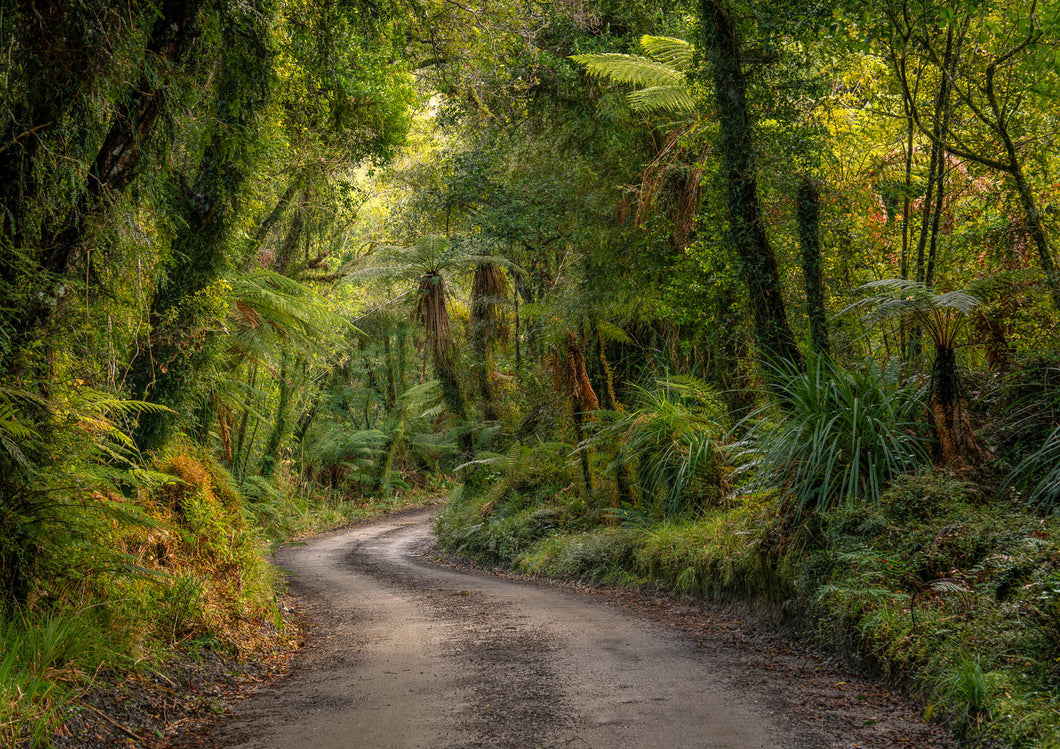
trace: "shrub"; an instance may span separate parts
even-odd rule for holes
[[[637,388],[635,408],[599,431],[589,444],[613,450],[614,456],[611,468],[616,472],[625,470],[624,462],[635,468],[640,499],[635,505],[664,518],[672,518],[688,510],[717,505],[725,494],[729,469],[725,466],[722,439],[726,431],[726,406],[711,387],[691,377],[657,380],[652,389]]]
[[[902,521],[917,520],[921,521],[946,514],[965,499],[968,493],[968,485],[947,471],[936,470],[928,473],[906,474],[895,477],[888,488],[881,496],[882,509],[891,518]]]

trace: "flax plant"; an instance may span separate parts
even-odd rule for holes
[[[917,433],[919,417],[925,409],[918,391],[898,383],[896,363],[883,372],[874,366],[863,372],[843,370],[826,358],[819,356],[810,360],[805,372],[782,366],[774,366],[772,391],[775,401],[747,418],[751,425],[742,444],[740,473],[753,474],[746,487],[752,490],[778,490],[796,513],[866,502],[878,503],[883,489],[891,478],[913,470],[928,461],[925,442]]]

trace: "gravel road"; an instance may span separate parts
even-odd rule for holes
[[[307,606],[313,626],[289,676],[236,704],[230,717],[196,742],[200,746],[282,749],[380,747],[660,747],[809,749],[846,746],[940,746],[938,735],[918,721],[908,707],[865,705],[864,693],[849,711],[885,712],[888,720],[846,718],[842,704],[817,714],[789,696],[791,675],[784,673],[783,660],[749,666],[748,642],[704,644],[684,628],[655,620],[625,603],[566,589],[434,565],[423,553],[432,541],[433,510],[392,517],[283,548],[276,562],[292,574],[292,590]],[[869,691],[844,678],[833,691]],[[888,731],[885,743],[871,741]]]

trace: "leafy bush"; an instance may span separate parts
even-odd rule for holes
[[[711,387],[691,377],[657,380],[653,389],[636,388],[636,407],[600,431],[588,444],[615,449],[612,469],[617,470],[622,462],[635,466],[641,506],[648,507],[666,519],[691,508],[701,508],[719,503],[725,492],[727,469],[723,464],[724,453],[721,441],[725,432],[726,406]]]
[[[887,481],[928,462],[924,440],[918,436],[919,420],[924,408],[918,391],[898,383],[896,365],[883,372],[872,366],[864,372],[842,370],[825,358],[810,360],[805,373],[779,368],[773,372],[775,403],[767,410],[757,411],[742,446],[743,472],[754,472],[749,486],[755,490],[775,489],[794,502],[797,511],[829,508],[843,503],[878,502]]]
[[[882,509],[891,518],[901,521],[921,521],[945,515],[965,500],[969,493],[967,484],[947,471],[936,470],[917,474],[905,474],[894,477],[890,485],[881,496]]]
[[[244,502],[227,472],[204,451],[182,444],[158,463],[157,470],[174,478],[143,499],[160,525],[146,533],[129,532],[123,539],[124,549],[143,569],[161,574],[162,586],[159,592],[163,625],[167,636],[187,637],[209,632],[231,647],[239,647],[251,634],[254,622],[274,620],[274,573],[263,557],[267,546],[258,531],[250,524]],[[191,595],[202,603],[190,610],[181,600]]]

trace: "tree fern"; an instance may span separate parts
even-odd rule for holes
[[[353,329],[351,325],[332,310],[326,300],[310,288],[282,274],[263,270],[234,278],[230,283],[232,306],[229,313],[232,345],[237,349],[260,350],[282,343],[290,343],[305,351],[317,351],[336,341],[339,333]]]
[[[640,47],[646,56],[611,53],[585,54],[573,56],[573,60],[585,66],[590,75],[620,84],[637,86],[637,90],[630,93],[627,98],[632,108],[640,112],[692,112],[696,105],[690,93],[686,73],[692,68],[693,46],[683,40],[667,37],[643,36],[640,41]]]
[[[681,73],[686,74],[692,70],[695,47],[687,41],[671,37],[645,35],[640,38],[640,46],[644,53],[657,62],[668,66]]]

